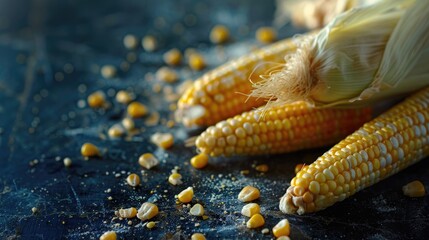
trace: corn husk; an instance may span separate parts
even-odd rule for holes
[[[317,106],[333,106],[338,105],[350,107],[372,104],[383,99],[409,94],[429,84],[429,0],[383,0],[372,5],[352,9],[336,17],[314,37],[309,37],[302,41],[298,49],[294,54],[286,56],[287,60],[285,66],[279,71],[274,72],[267,76],[261,76],[265,79],[254,84],[253,96],[274,99],[270,104],[283,104],[303,100]]]

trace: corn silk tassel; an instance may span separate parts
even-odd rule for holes
[[[308,36],[303,40],[295,53],[286,56],[286,62],[282,70],[274,72],[261,81],[254,83],[254,89],[250,95],[267,99],[274,99],[269,104],[283,104],[303,100],[315,106],[330,106],[339,105],[349,107],[368,105],[381,100],[397,96],[404,96],[429,84],[429,0],[384,0],[371,5],[355,8],[341,14],[335,18],[315,36]]]

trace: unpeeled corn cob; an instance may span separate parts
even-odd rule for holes
[[[290,38],[252,52],[235,60],[229,62],[205,74],[200,78],[196,80],[192,86],[182,95],[178,102],[178,109],[176,112],[176,119],[187,127],[196,126],[209,126],[228,118],[262,105],[267,102],[263,99],[258,99],[254,98],[248,99],[248,95],[252,89],[252,84],[249,79],[253,82],[257,82],[261,80],[259,75],[268,73],[274,66],[269,62],[275,62],[279,67],[284,61],[284,56],[296,50],[297,42],[302,38],[294,39]]]
[[[304,102],[296,102],[296,103],[257,109],[242,114],[218,123],[214,126],[210,127],[197,138],[195,142],[196,146],[200,152],[213,156],[248,155],[283,153],[304,149],[318,147],[336,143],[371,119],[371,108],[353,109],[318,109],[311,107]]]
[[[336,145],[310,165],[304,166],[291,181],[291,185],[281,199],[279,207],[284,213],[296,213],[301,214],[319,211],[347,198],[357,192],[388,177],[428,156],[429,152],[429,88],[422,90],[368,123]]]

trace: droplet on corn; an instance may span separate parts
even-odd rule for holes
[[[229,39],[229,31],[227,27],[223,25],[217,25],[213,27],[210,33],[210,38],[211,42],[217,44],[221,44],[227,42]]]
[[[101,68],[101,74],[104,78],[108,79],[112,78],[116,76],[117,70],[115,66],[111,65],[106,65]]]
[[[141,166],[147,169],[150,169],[158,165],[159,163],[159,161],[153,154],[149,153],[145,153],[140,156],[138,161]]]
[[[105,95],[102,91],[96,91],[88,96],[87,100],[88,104],[91,108],[100,108],[104,106],[106,102]]]
[[[192,187],[189,187],[187,188],[178,194],[178,200],[183,203],[187,203],[191,202],[194,194],[194,192]]]
[[[137,215],[137,209],[133,207],[125,209],[119,209],[117,212],[117,216],[123,218],[128,218],[126,219],[133,218]]]
[[[146,35],[142,40],[142,45],[145,51],[150,52],[152,52],[156,50],[158,45],[157,41],[155,37],[150,35]]]
[[[194,216],[203,216],[204,214],[204,208],[200,203],[199,205],[198,203],[194,205],[190,210],[190,214]]]
[[[206,167],[208,163],[209,157],[205,154],[202,153],[197,155],[192,158],[191,158],[190,162],[193,167],[197,169],[200,169]]]
[[[173,185],[178,185],[182,184],[182,178],[181,174],[177,173],[173,173],[169,176],[168,181],[169,183]]]
[[[244,205],[241,211],[241,214],[248,217],[251,217],[256,214],[260,213],[260,206],[256,203],[251,203]]]
[[[255,214],[248,220],[246,224],[247,228],[254,229],[252,228],[257,228],[263,226],[265,223],[264,217],[260,214]]]
[[[126,48],[129,49],[136,49],[139,43],[139,41],[136,36],[131,34],[127,34],[123,39],[123,43]]]
[[[85,157],[96,157],[100,156],[100,152],[98,148],[98,147],[91,143],[84,143],[81,148],[81,155]]]
[[[257,199],[260,197],[260,193],[259,189],[256,188],[252,186],[245,186],[240,192],[238,196],[238,200],[242,201],[243,202],[249,202]]]
[[[272,231],[275,237],[285,236],[289,236],[290,232],[290,225],[288,220],[286,219],[284,219],[280,221],[273,227]]]
[[[103,233],[100,237],[99,239],[102,240],[115,240],[117,239],[117,235],[116,232],[112,231],[110,231]]]
[[[133,102],[128,105],[127,110],[128,115],[133,118],[139,118],[147,115],[148,111],[147,107],[143,104],[139,102]]]
[[[260,27],[256,32],[256,38],[259,42],[264,43],[269,43],[274,42],[277,38],[277,32],[271,27]]]
[[[182,55],[180,51],[177,49],[175,48],[170,50],[163,55],[164,62],[169,65],[174,66],[176,66],[180,64],[182,60]]]
[[[140,185],[140,177],[136,174],[133,173],[128,176],[126,180],[128,184],[129,185],[133,187],[137,187],[136,186]]]
[[[205,236],[201,233],[195,233],[191,236],[191,240],[206,240]]]
[[[166,149],[170,148],[174,143],[174,138],[172,134],[168,133],[156,133],[151,136],[151,142],[161,148]]]
[[[415,181],[413,181],[407,184],[402,187],[403,194],[406,196],[413,197],[421,197],[425,196],[426,192],[425,191],[425,187],[422,182],[421,182],[417,180]]]
[[[139,209],[137,215],[137,217],[143,221],[148,220],[154,217],[158,214],[159,211],[157,206],[155,204],[148,202],[146,202],[142,204],[142,205]]]
[[[172,69],[168,67],[162,67],[158,69],[156,73],[156,78],[161,81],[165,82],[170,83],[176,82],[178,80],[178,76],[175,70]]]

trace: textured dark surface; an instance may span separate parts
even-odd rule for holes
[[[171,118],[167,104],[162,95],[151,92],[154,81],[145,80],[145,74],[155,72],[162,64],[161,54],[171,47],[200,49],[207,58],[210,69],[230,58],[247,52],[254,44],[253,35],[256,27],[271,24],[274,6],[272,1],[131,1],[38,0],[28,1],[0,0],[0,162],[0,239],[96,239],[106,230],[117,230],[120,239],[156,239],[174,237],[186,239],[194,232],[202,232],[210,239],[271,239],[272,235],[263,235],[259,230],[247,230],[243,224],[246,219],[238,213],[243,205],[235,198],[243,186],[253,184],[261,189],[262,196],[259,202],[267,222],[265,226],[270,228],[282,218],[287,217],[292,224],[291,239],[426,239],[429,232],[429,197],[410,199],[402,195],[401,187],[412,180],[419,179],[429,185],[429,164],[426,160],[322,212],[303,216],[286,216],[278,211],[278,200],[287,187],[297,163],[312,161],[327,149],[320,149],[284,155],[226,159],[214,159],[205,170],[196,171],[187,164],[195,150],[183,146],[183,141],[193,134],[180,126],[169,129],[162,125],[145,128],[144,132],[127,139],[113,140],[103,138],[111,125],[119,122],[124,114],[124,107],[115,103],[113,97],[108,97],[113,106],[105,111],[95,111],[87,107],[79,107],[78,102],[95,90],[102,90],[109,94],[121,89],[132,89],[139,100],[149,105],[151,111],[160,111],[163,119]],[[155,34],[160,40],[161,49],[154,53],[146,53],[139,48],[136,52],[139,60],[126,72],[120,71],[117,79],[105,80],[98,73],[98,67],[104,64],[120,65],[128,52],[122,45],[122,37],[129,32],[141,37],[147,34]],[[158,223],[157,228],[148,230],[135,218],[130,227],[125,220],[112,220],[114,211],[122,207],[138,206],[146,200],[157,202],[161,212],[155,219]],[[158,168],[144,173],[142,186],[134,190],[125,184],[126,172],[140,173],[137,157],[144,152],[154,152],[162,161]],[[205,207],[209,218],[204,220],[190,216],[187,208],[175,204],[174,195],[188,186],[194,186],[195,192],[194,202],[201,202]],[[231,30],[234,40],[220,51],[208,42],[209,29],[216,23],[226,24]],[[172,132],[176,137],[176,144],[170,151],[160,151],[148,141],[148,136],[155,131]],[[79,154],[80,145],[89,140],[107,151],[102,158],[86,161]],[[166,180],[170,171],[177,165],[184,179],[184,185],[172,186]],[[267,163],[271,169],[264,176],[252,169],[253,163]],[[192,72],[184,66],[180,68],[182,80],[199,76],[201,72]],[[279,35],[286,37],[298,32],[285,26]],[[74,160],[71,169],[64,168],[62,160],[65,156]],[[67,63],[74,67],[73,72],[67,74]],[[250,169],[250,175],[241,175],[240,170]],[[31,207],[37,207],[40,211],[32,216]],[[30,168],[29,162],[38,159],[39,163]]]

